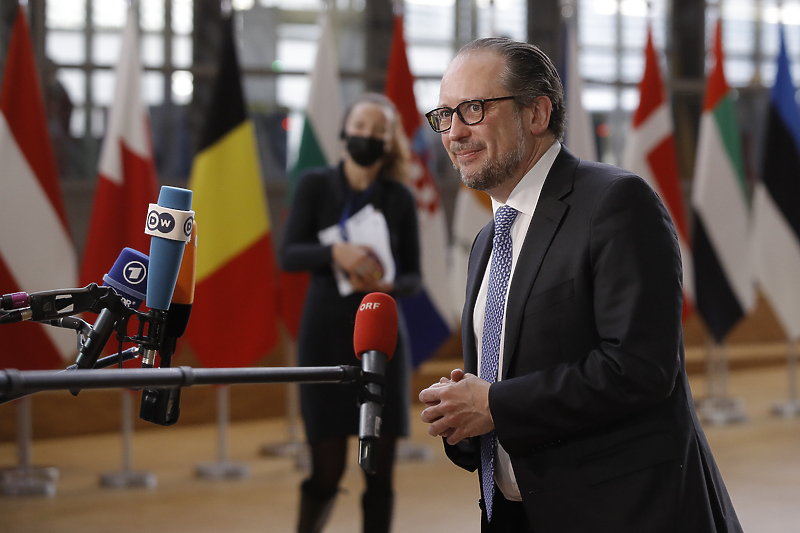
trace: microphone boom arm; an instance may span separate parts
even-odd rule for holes
[[[120,317],[128,317],[136,313],[125,306],[117,293],[109,286],[99,286],[95,283],[91,283],[85,287],[77,289],[59,289],[28,294],[28,307],[14,310],[3,314],[0,318],[0,324],[14,323],[25,320],[46,321],[58,319],[85,312],[92,312],[98,315],[103,309],[107,309]]]
[[[84,369],[67,372],[61,371],[21,371],[14,369],[0,369],[0,403],[5,403],[7,395],[21,395],[47,390],[126,388],[139,388],[143,387],[160,388],[188,387],[194,385],[215,385],[277,383],[349,383],[360,382],[362,378],[362,369],[356,366],[341,365],[326,367],[289,367],[267,368],[263,367],[200,369],[190,367],[139,369],[116,369],[104,372],[94,372]]]

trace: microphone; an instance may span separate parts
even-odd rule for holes
[[[169,368],[177,345],[177,341],[185,332],[191,312],[194,297],[196,270],[197,224],[193,224],[191,239],[185,248],[176,284],[168,311],[164,328],[164,338],[160,352],[161,360],[161,368]],[[143,391],[139,415],[141,419],[152,423],[164,426],[172,425],[177,422],[180,414],[179,406],[181,389],[178,387],[166,389],[147,389]]]
[[[398,324],[398,317],[396,303],[392,297],[384,293],[368,293],[363,299],[355,318],[354,341],[355,355],[362,361],[363,383],[361,393],[363,401],[360,406],[359,431],[359,464],[366,473],[371,474],[375,473],[377,459],[374,450],[380,435],[382,409],[385,391],[384,378],[387,364],[393,355],[396,347]]]
[[[186,330],[192,309],[195,291],[196,279],[197,233],[197,225],[195,221],[192,228],[191,240],[186,244],[175,287],[169,307],[165,330],[165,336],[176,338],[182,337]]]
[[[103,276],[104,286],[109,286],[118,294],[122,303],[127,309],[138,310],[145,298],[144,290],[147,284],[148,256],[134,249],[125,247],[122,251],[109,272]],[[80,348],[75,365],[80,369],[92,369],[110,338],[120,317],[109,309],[105,307],[100,313],[86,340]],[[75,396],[78,391],[72,391]]]
[[[156,352],[161,349],[165,333],[164,329],[167,313],[177,281],[186,242],[190,240],[194,223],[194,213],[191,208],[193,194],[191,190],[162,185],[157,204],[149,204],[145,233],[151,236],[150,257],[150,269],[147,281],[146,303],[150,310],[151,321],[146,339],[143,344],[142,368],[153,368]]]

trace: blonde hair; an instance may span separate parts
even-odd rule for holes
[[[349,106],[343,118],[341,135],[344,139],[344,127],[353,109],[360,103],[372,103],[380,106],[384,109],[389,111],[391,116],[391,123],[392,139],[382,167],[392,179],[404,183],[409,180],[411,169],[411,148],[402,123],[402,118],[393,102],[388,97],[379,93],[369,92],[363,94]]]

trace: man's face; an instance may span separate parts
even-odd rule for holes
[[[443,144],[462,180],[469,187],[477,190],[488,191],[513,177],[520,168],[526,152],[526,138],[522,113],[516,112],[513,99],[485,103],[484,119],[480,123],[469,126],[464,125],[458,116],[453,116],[451,129],[441,134]],[[503,59],[495,53],[486,51],[458,57],[449,66],[441,82],[439,105],[454,108],[460,103],[469,100],[509,96],[500,83],[499,77],[503,67]]]

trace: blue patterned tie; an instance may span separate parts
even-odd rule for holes
[[[486,304],[482,339],[481,358],[479,377],[491,384],[495,382],[498,374],[499,354],[506,295],[512,264],[512,242],[510,230],[517,214],[515,209],[504,204],[495,213],[495,230],[491,260],[489,285],[487,292]],[[492,506],[494,491],[494,459],[497,442],[494,431],[480,436],[481,450],[482,485],[487,518],[490,522],[492,515]]]

